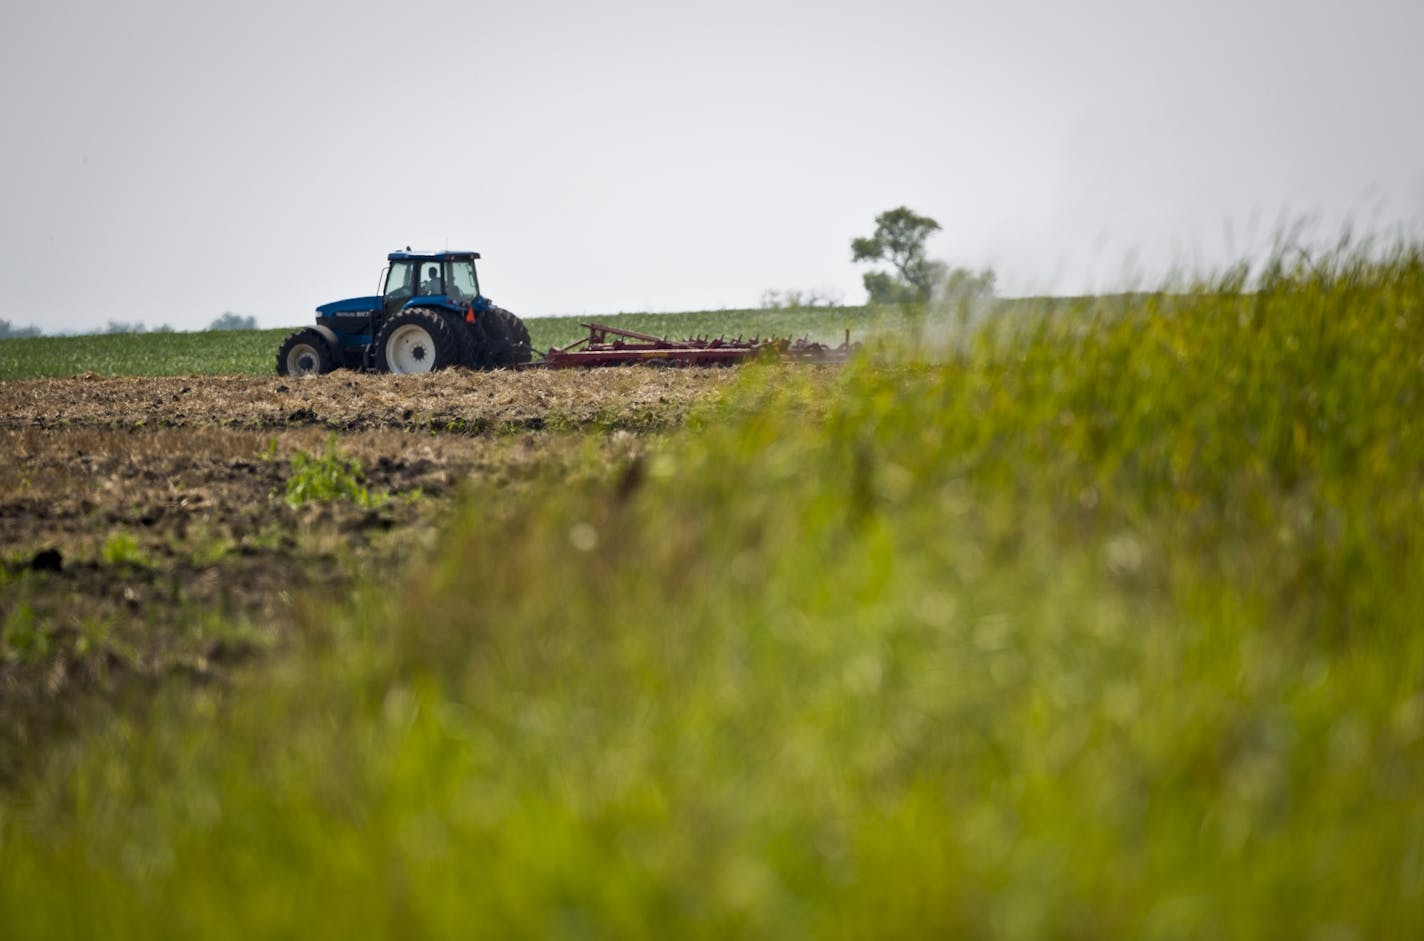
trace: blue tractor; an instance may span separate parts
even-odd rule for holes
[[[408,249],[389,253],[380,295],[337,301],[317,307],[316,326],[299,329],[285,339],[278,351],[276,365],[279,376],[321,374],[340,368],[408,374],[459,366],[474,369],[513,367],[531,360],[529,331],[517,316],[496,306],[480,293],[475,264],[480,253],[469,251],[418,252]]]

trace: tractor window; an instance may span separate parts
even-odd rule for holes
[[[409,299],[414,295],[415,263],[408,261],[393,261],[387,275],[382,306],[384,314],[389,316],[400,310]]]
[[[384,293],[387,298],[398,297],[411,297],[414,292],[414,273],[415,263],[407,261],[396,261],[392,263],[388,274]]]
[[[419,262],[420,276],[420,285],[418,293],[422,295],[443,295],[445,291],[439,265],[436,261]]]
[[[463,300],[471,300],[478,295],[478,286],[473,262],[469,260],[457,260],[447,263],[447,291],[453,297],[457,297]]]

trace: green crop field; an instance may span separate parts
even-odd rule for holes
[[[1383,258],[1341,257],[1266,271],[1249,292],[1232,281],[1159,295],[1076,301],[966,324],[907,315],[902,344],[877,343],[844,369],[751,366],[683,421],[644,434],[543,432],[499,441],[506,466],[485,455],[430,531],[402,546],[403,568],[362,573],[367,588],[294,606],[289,637],[212,681],[177,673],[92,710],[74,731],[33,740],[33,766],[0,790],[0,935],[7,937],[549,937],[1416,938],[1424,935],[1424,249],[1404,247]],[[52,575],[11,568],[5,583],[4,676],[53,676],[61,624],[38,623],[18,602]],[[325,545],[322,564],[360,565]],[[325,460],[345,474],[335,438]]]
[[[39,337],[0,340],[0,379],[63,377],[93,373],[102,376],[267,375],[275,372],[276,351],[287,334],[301,324],[289,328],[252,331],[212,331],[184,333],[108,334],[67,337]],[[693,335],[712,335],[807,338],[821,342],[840,343],[849,329],[855,338],[863,338],[868,331],[897,326],[902,318],[896,314],[873,316],[863,308],[816,308],[795,310],[757,310],[667,314],[619,314],[582,317],[531,318],[526,321],[535,351],[573,342],[586,334],[579,322],[594,322],[635,331],[678,338]]]
[[[275,351],[288,330],[214,331],[183,333],[108,334],[67,337],[41,337],[0,340],[0,379],[21,379],[96,374],[101,376],[262,374],[275,371]]]

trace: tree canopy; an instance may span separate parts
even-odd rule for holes
[[[946,274],[945,264],[926,258],[925,242],[930,235],[941,228],[938,222],[930,217],[918,215],[907,207],[902,206],[880,213],[876,218],[875,234],[867,238],[855,238],[852,242],[853,261],[888,261],[895,269],[895,273],[880,271],[867,272],[862,279],[872,303],[928,302],[936,282]]]

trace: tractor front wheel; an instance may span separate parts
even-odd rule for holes
[[[335,355],[325,337],[317,330],[309,327],[298,330],[287,337],[279,348],[276,364],[277,374],[283,376],[303,376],[330,373],[335,367]]]
[[[445,316],[426,308],[410,308],[391,317],[382,327],[377,338],[376,362],[379,369],[397,374],[423,373],[456,365],[459,361],[459,347],[450,322]]]

